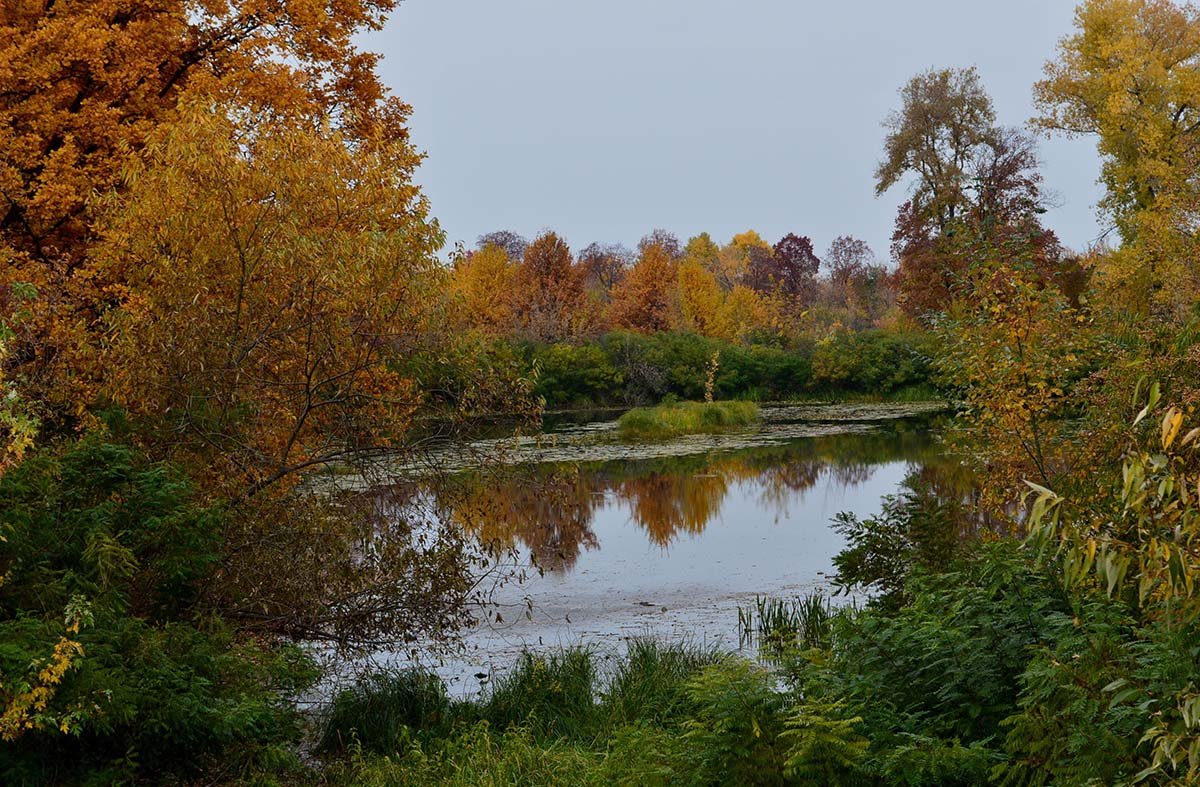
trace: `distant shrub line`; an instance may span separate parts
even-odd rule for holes
[[[739,345],[684,332],[667,332],[649,335],[613,331],[592,342],[547,344],[523,343],[510,346],[528,370],[537,369],[536,393],[544,398],[548,408],[650,404],[671,396],[685,400],[703,399],[707,375],[714,353],[720,357],[713,390],[717,399],[782,400],[814,395],[872,395],[890,397],[916,391],[916,398],[933,395],[930,340],[926,334],[871,330],[837,335],[818,342],[805,341],[786,347],[768,344]]]

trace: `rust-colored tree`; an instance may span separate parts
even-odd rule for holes
[[[584,284],[584,271],[573,262],[569,247],[556,233],[548,232],[535,239],[528,247],[516,274],[516,315],[519,331],[530,339],[553,342],[579,335],[590,330],[593,320]]]
[[[377,57],[358,51],[353,38],[360,30],[378,27],[395,0],[166,0],[67,0],[60,2],[13,1],[0,4],[0,244],[6,247],[0,286],[23,282],[35,285],[40,297],[15,338],[11,360],[39,408],[80,415],[95,395],[94,376],[75,356],[77,345],[94,343],[99,311],[112,297],[83,272],[96,234],[88,203],[92,194],[120,187],[122,170],[158,125],[173,118],[180,98],[187,91],[203,92],[217,101],[233,97],[248,111],[279,117],[336,118],[348,139],[404,138],[407,107],[387,98],[373,68]]]
[[[670,248],[655,244],[643,245],[640,258],[615,290],[610,308],[610,320],[615,326],[648,333],[666,330],[671,326],[677,263],[672,258]]]

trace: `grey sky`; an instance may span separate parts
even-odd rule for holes
[[[594,240],[632,244],[653,227],[663,227],[684,238],[705,230],[721,243],[751,227],[773,242],[789,231],[811,236],[820,252],[840,233],[862,237],[884,258],[902,188],[875,199],[871,177],[881,151],[881,120],[897,103],[897,90],[912,74],[930,67],[977,66],[1004,125],[1022,124],[1032,115],[1031,88],[1059,38],[1071,30],[1074,0],[843,0],[836,2],[765,0],[405,0],[381,33],[366,38],[367,47],[383,53],[382,75],[394,92],[413,106],[412,137],[429,156],[418,176],[452,244],[498,228],[529,235],[555,228],[576,250]],[[1067,244],[1080,249],[1099,234],[1093,206],[1100,195],[1093,139],[1042,141],[1045,180],[1061,204],[1045,218]]]

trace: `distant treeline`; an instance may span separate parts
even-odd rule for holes
[[[620,245],[593,243],[575,254],[555,232],[545,232],[531,242],[508,230],[480,236],[477,249],[457,255],[448,272],[448,288],[458,309],[454,322],[459,327],[487,335],[545,343],[591,339],[613,330],[650,334],[680,330],[737,343],[776,343],[804,337],[819,338],[831,332],[883,327],[898,321],[896,278],[863,241],[846,236],[836,239],[821,259],[809,238],[790,233],[772,245],[751,229],[720,245],[704,232],[683,243],[667,231],[655,230],[641,239],[636,252]]]

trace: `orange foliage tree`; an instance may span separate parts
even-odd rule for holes
[[[351,145],[341,133],[277,120],[236,122],[232,113],[198,101],[183,108],[181,121],[150,134],[145,154],[125,167],[125,188],[104,203],[103,239],[85,272],[112,300],[102,317],[107,338],[95,361],[105,369],[102,392],[133,414],[160,424],[153,433],[170,447],[215,454],[224,460],[212,468],[250,492],[361,448],[391,444],[402,436],[420,396],[414,383],[391,369],[387,359],[423,343],[444,273],[434,254],[443,239],[410,175],[419,158],[405,142],[379,139]]]
[[[573,263],[569,247],[556,233],[547,232],[537,238],[527,248],[522,262],[518,267],[515,281],[516,315],[519,330],[529,338],[541,341],[558,341],[587,331],[592,321],[584,280],[585,272]]]
[[[610,311],[610,319],[615,326],[648,333],[666,330],[671,326],[677,265],[669,249],[659,244],[643,244],[638,261],[614,290]]]
[[[274,115],[337,116],[348,137],[403,137],[407,107],[386,97],[373,68],[377,57],[357,51],[352,37],[364,28],[377,28],[396,0],[63,0],[59,2],[14,1],[0,4],[0,243],[8,252],[0,257],[0,287],[24,281],[38,287],[37,309],[18,334],[12,360],[39,399],[51,400],[57,409],[81,414],[95,393],[72,351],[76,344],[91,341],[99,310],[111,299],[82,271],[97,232],[87,204],[92,194],[120,186],[122,170],[159,124],[172,119],[181,96],[190,89]]]

